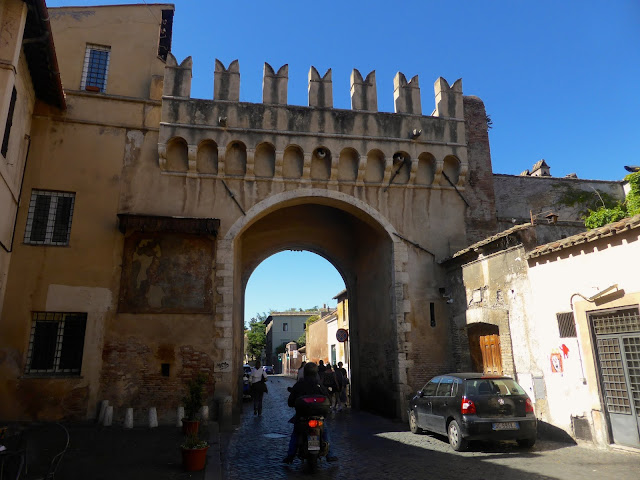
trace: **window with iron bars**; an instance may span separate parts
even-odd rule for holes
[[[32,190],[25,232],[24,242],[28,244],[45,245],[68,245],[75,200],[75,193],[37,190]]]
[[[86,324],[87,313],[37,312],[32,312],[32,324],[25,373],[35,375],[79,375],[81,371]]]
[[[562,313],[556,313],[557,318],[559,333],[560,338],[568,338],[577,337],[573,312],[566,312]]]
[[[82,75],[81,90],[85,90],[95,92],[106,92],[107,79],[110,57],[110,47],[97,45],[87,44]]]

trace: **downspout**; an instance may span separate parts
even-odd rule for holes
[[[16,210],[14,218],[12,231],[11,242],[8,249],[0,240],[0,244],[7,253],[11,253],[14,241],[17,221],[24,182],[24,178],[26,171],[27,162],[28,160],[31,142],[31,136],[25,133],[25,139],[28,141],[27,146],[24,164],[23,169],[18,197],[16,204]]]
[[[578,296],[588,302],[592,302],[594,301],[587,298],[581,294],[576,292],[576,293],[572,294],[570,298],[570,303],[571,311],[574,323],[574,327],[576,330],[576,339],[578,346],[578,352],[581,370],[582,376],[581,380],[583,385],[587,384],[581,352],[581,348],[579,334],[578,324],[574,309],[573,302],[573,297]]]

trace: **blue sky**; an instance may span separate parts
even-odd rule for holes
[[[351,69],[356,68],[364,75],[376,69],[379,111],[393,111],[393,78],[399,70],[409,78],[419,74],[424,115],[434,109],[433,83],[440,75],[451,83],[462,77],[464,94],[481,97],[494,124],[490,136],[493,167],[495,173],[518,174],[544,157],[556,177],[576,172],[579,178],[618,180],[624,176],[623,164],[640,164],[638,151],[640,98],[640,4],[637,0],[593,1],[516,1],[512,0],[440,2],[424,0],[351,0],[347,1],[261,0],[230,1],[176,0],[172,51],[179,61],[190,55],[194,58],[192,97],[212,98],[214,61],[217,57],[226,65],[238,58],[241,72],[240,101],[261,102],[263,62],[268,62],[276,69],[289,63],[289,104],[306,105],[309,66],[314,65],[322,76],[328,68],[332,68],[334,107],[350,109],[349,84]],[[257,285],[262,269],[293,271],[295,266],[308,277],[313,254],[292,254],[295,261],[278,263],[274,256],[257,268],[248,285],[246,310],[248,317],[271,308],[306,307],[326,303],[344,286],[338,274],[328,277],[326,291],[314,284],[316,301],[301,295],[312,290],[306,281],[287,287],[277,284],[277,291],[267,292],[271,276],[265,275],[265,284]],[[121,1],[47,0],[47,6],[90,5],[136,3]],[[256,290],[265,293],[265,298],[250,304]]]

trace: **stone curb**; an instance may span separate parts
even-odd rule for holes
[[[207,453],[207,460],[205,468],[204,479],[207,480],[222,480],[221,446],[220,441],[220,429],[218,423],[209,421],[209,441],[210,447]]]

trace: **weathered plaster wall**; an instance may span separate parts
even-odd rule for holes
[[[0,155],[0,312],[2,311],[8,273],[14,239],[15,217],[18,206],[21,185],[28,148],[31,125],[31,117],[35,102],[35,96],[32,82],[22,47],[22,42],[27,12],[26,3],[18,0],[9,0],[0,5],[0,111],[6,114],[0,118],[0,133],[4,136],[10,103],[14,85],[16,90],[16,98],[7,152],[5,156]]]
[[[597,194],[594,190],[620,200],[624,199],[623,182],[619,181],[606,181],[551,177],[519,176],[495,174],[493,180],[495,187],[495,201],[497,219],[505,229],[515,223],[521,223],[530,221],[530,210],[534,214],[551,211],[558,215],[558,222],[567,222],[568,226],[575,221],[582,230],[569,232],[569,236],[583,231],[584,222],[582,216],[585,210],[585,200],[591,199],[596,204],[600,204]],[[577,202],[571,206],[566,203]],[[583,201],[576,201],[581,197]],[[544,222],[545,218],[539,219]]]
[[[594,442],[605,446],[612,440],[608,437],[604,407],[601,402],[596,371],[595,351],[588,321],[588,312],[640,304],[640,278],[630,259],[640,258],[640,234],[637,228],[629,231],[539,257],[529,261],[529,276],[532,292],[531,301],[526,304],[530,314],[530,320],[524,327],[529,338],[529,351],[522,356],[516,355],[516,367],[520,375],[530,373],[544,376],[548,407],[543,413],[544,420],[571,433],[571,416],[587,418],[592,429]],[[578,296],[572,297],[577,326],[578,338],[559,338],[556,314],[571,311],[572,296],[577,293],[588,297],[616,283],[620,292],[604,296],[596,302],[588,302]],[[551,373],[550,355],[552,351],[558,351],[563,343],[569,348],[569,357],[563,359],[564,373]]]
[[[163,75],[164,63],[158,56],[158,40],[160,32],[158,21],[162,16],[162,9],[175,9],[172,4],[152,4],[148,6],[142,5],[80,7],[49,8],[49,13],[56,47],[63,85],[67,94],[80,91],[85,52],[87,43],[111,47],[106,94],[137,98],[149,98],[151,75]],[[95,93],[85,93],[90,96]]]

